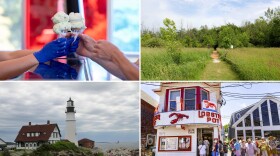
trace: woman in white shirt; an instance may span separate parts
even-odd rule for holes
[[[202,156],[206,156],[206,146],[203,141],[202,144],[198,146],[199,151],[199,155]]]

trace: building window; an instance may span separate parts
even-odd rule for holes
[[[203,89],[201,89],[201,93],[202,97],[201,95],[201,101],[205,100],[209,100],[208,97],[208,92]],[[215,101],[214,100],[214,102],[215,102]]]
[[[185,110],[195,110],[196,108],[196,96],[195,92],[196,94],[196,89],[185,89],[184,98]]]
[[[260,138],[262,137],[261,132],[261,130],[257,130],[253,131],[255,132],[255,138],[261,139]]]
[[[253,113],[253,120],[254,126],[260,126],[260,121],[259,108],[258,108],[254,110]]]
[[[245,121],[245,127],[251,127],[251,115],[250,114],[245,118],[244,123]]]
[[[251,140],[252,138],[252,130],[247,130],[245,131],[246,133],[246,140],[250,138]],[[244,139],[245,139],[245,138],[244,137]]]
[[[270,101],[270,107],[271,111],[272,123],[274,125],[280,125],[279,120],[279,116],[278,112],[277,103],[276,103],[272,101]]]
[[[27,137],[30,137],[30,133],[27,133]]]
[[[239,127],[243,127],[243,122],[242,121],[236,126]]]
[[[169,111],[176,111],[176,97],[180,97],[180,90],[172,90],[170,91],[169,106]]]
[[[163,137],[159,137],[160,143],[158,149],[160,151],[191,151],[191,136],[165,136]]]
[[[265,102],[261,104],[261,108],[262,116],[263,126],[269,126],[270,124],[268,112],[268,108],[267,101],[265,101]]]
[[[237,139],[239,140],[243,140],[243,136],[244,138],[243,134],[243,130],[237,130]]]

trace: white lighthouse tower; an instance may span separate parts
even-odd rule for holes
[[[76,113],[74,105],[74,101],[69,98],[68,102],[67,100],[67,105],[65,113],[66,113],[66,132],[65,139],[66,139],[78,146],[78,144],[76,134],[76,126],[75,113]]]

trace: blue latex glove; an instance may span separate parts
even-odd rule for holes
[[[67,51],[68,52],[66,49],[67,47],[67,43],[68,43],[66,38],[59,38],[59,39],[52,41],[45,45],[41,50],[34,53],[33,54],[38,61],[39,62],[41,63],[49,61],[55,58],[67,55]]]
[[[77,79],[78,74],[76,70],[68,65],[66,64],[65,64],[59,62],[50,60],[50,65],[49,65],[42,63],[39,64],[34,72],[34,73],[38,74],[44,78],[45,79],[62,79],[73,80]]]
[[[78,47],[80,38],[78,36],[75,41],[76,42],[72,42],[74,41],[74,37],[70,37],[72,38],[67,39],[67,48],[69,52],[69,53],[73,53],[76,52],[76,51]],[[68,42],[71,42],[69,46],[68,43]]]

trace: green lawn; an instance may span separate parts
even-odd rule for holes
[[[210,54],[210,50],[206,48],[184,48],[182,51],[182,63],[178,65],[173,62],[170,56],[169,56],[164,48],[146,48],[142,47],[141,52],[141,79],[144,80],[198,80],[203,71],[207,64],[211,59],[209,56]]]
[[[182,63],[178,65],[174,63],[164,48],[142,48],[141,57],[141,79],[144,80],[280,80],[280,48],[239,48],[230,50],[218,49],[221,56],[225,56],[226,55],[220,63],[213,63],[210,57],[210,53],[213,49],[199,48],[184,48],[182,51]]]
[[[243,80],[280,80],[280,48],[236,48],[238,49],[228,50],[223,50],[219,51],[223,56],[227,51],[227,54],[224,60],[231,65],[232,69],[238,74],[240,79]]]

